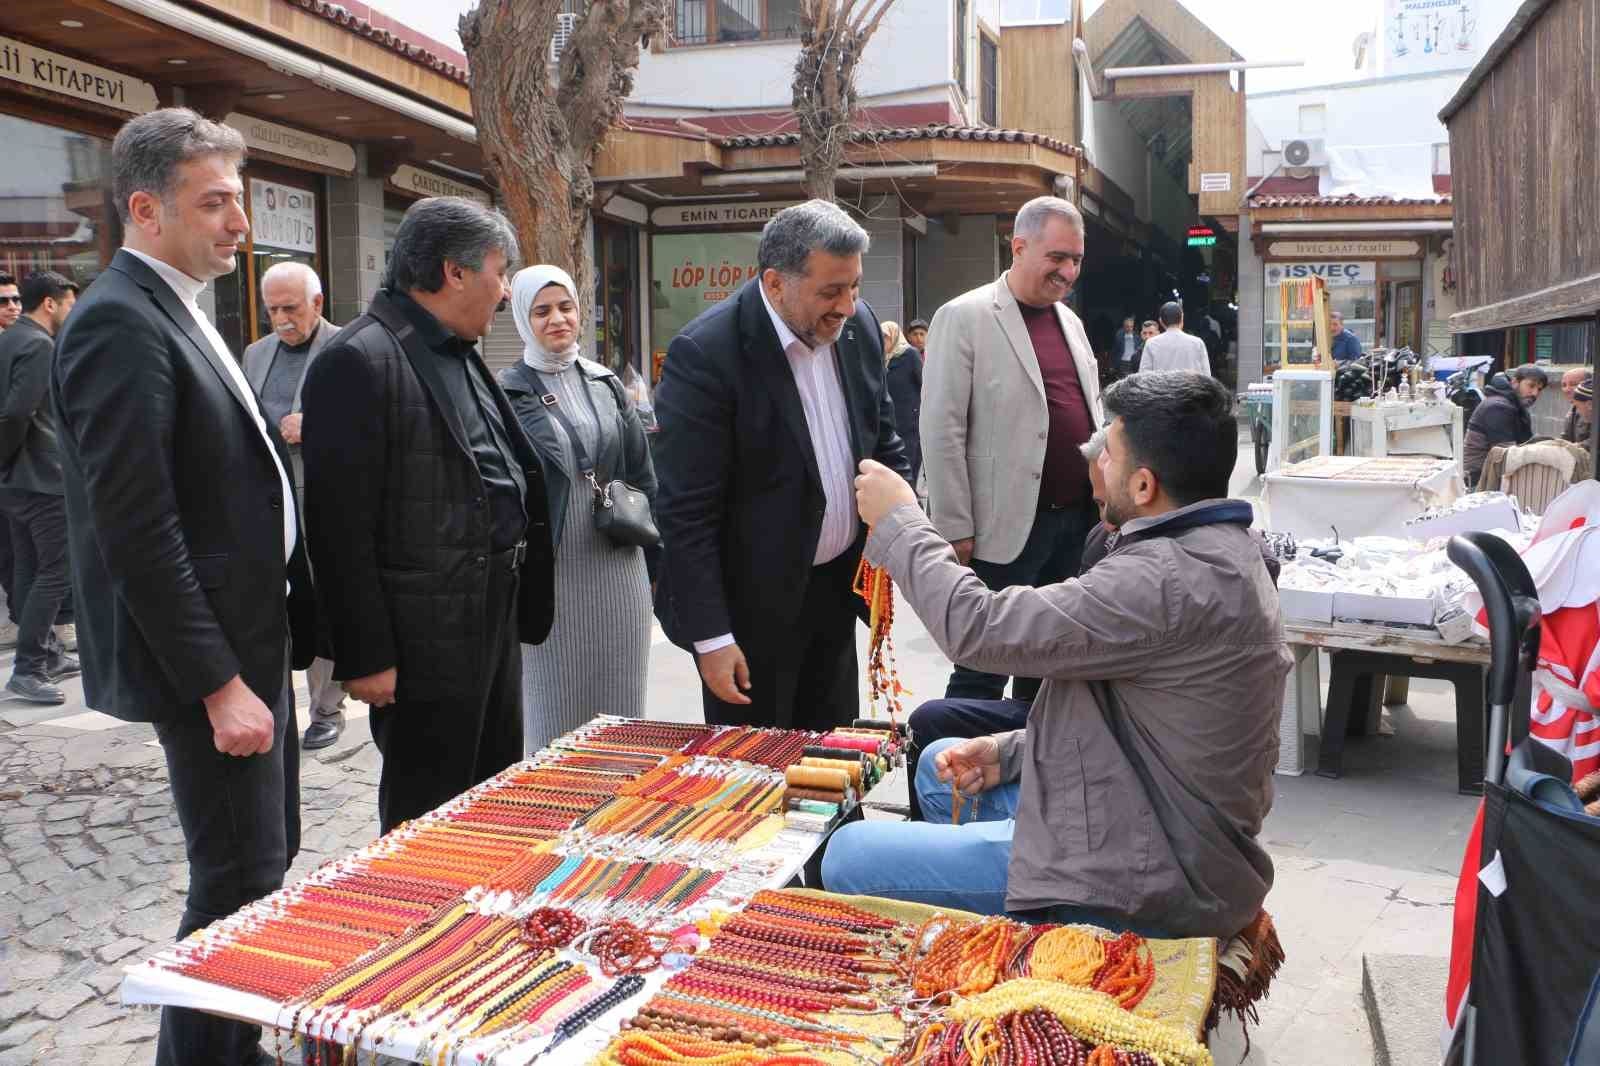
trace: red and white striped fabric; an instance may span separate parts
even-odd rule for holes
[[[1600,482],[1590,480],[1568,489],[1548,507],[1533,540],[1521,556],[1539,591],[1542,616],[1539,661],[1531,680],[1530,735],[1566,756],[1572,763],[1574,781],[1600,768]],[[1458,1028],[1469,991],[1481,849],[1483,810],[1481,804],[1461,864],[1453,918],[1452,949],[1447,983],[1443,1045],[1447,1052]],[[1487,620],[1480,595],[1474,589],[1464,597],[1464,608],[1475,617],[1478,631],[1487,637]]]

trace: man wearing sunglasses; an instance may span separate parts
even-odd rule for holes
[[[7,329],[17,321],[21,313],[21,298],[16,278],[9,273],[0,270],[0,331]]]

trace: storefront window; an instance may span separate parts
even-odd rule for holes
[[[384,217],[383,221],[384,239],[384,267],[386,275],[390,256],[394,246],[399,227],[407,210],[413,202],[391,194],[386,194],[384,200]]]
[[[733,294],[742,283],[756,276],[759,232],[735,232],[731,233],[657,234],[651,243],[652,381],[657,381],[669,342],[696,316]]]
[[[258,290],[261,278],[270,267],[282,262],[300,262],[317,271],[320,277],[318,234],[318,197],[315,191],[250,176],[248,180],[252,227],[252,261],[251,286]],[[270,332],[272,328],[263,300],[254,300],[256,327],[254,337],[258,338]]]
[[[1377,339],[1377,268],[1375,262],[1271,262],[1265,267],[1264,332],[1265,362],[1270,366],[1278,364],[1280,342],[1280,288],[1284,280],[1320,276],[1326,281],[1330,310],[1343,313],[1345,327],[1355,333],[1365,350],[1375,346]],[[1291,359],[1310,362],[1313,345],[1312,330],[1309,325],[1290,325],[1288,347]],[[1291,306],[1291,322],[1296,317]]]
[[[0,114],[0,142],[6,146],[4,161],[0,166],[0,269],[20,278],[39,269],[55,270],[86,286],[106,266],[121,243],[121,231],[110,189],[110,142],[98,138]]]

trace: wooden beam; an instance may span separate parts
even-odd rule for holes
[[[1451,333],[1468,333],[1527,325],[1565,318],[1592,315],[1600,310],[1600,274],[1594,274],[1558,285],[1491,304],[1458,312],[1448,320]]]

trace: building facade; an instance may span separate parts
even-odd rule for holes
[[[250,153],[243,180],[251,233],[235,272],[209,285],[202,300],[235,353],[270,329],[259,299],[259,277],[276,261],[305,261],[323,278],[328,317],[341,323],[361,312],[378,288],[397,216],[418,197],[449,191],[488,200],[470,116],[464,57],[355,3],[337,7],[314,0],[271,0],[249,5],[223,0],[123,0],[41,3],[26,0],[0,13],[0,136],[9,149],[0,156],[0,267],[18,275],[49,267],[87,284],[105,267],[123,239],[110,187],[110,141],[126,119],[162,106],[186,105],[241,132]]]

